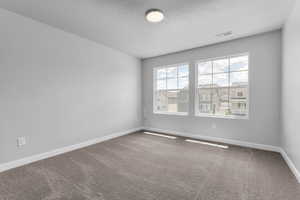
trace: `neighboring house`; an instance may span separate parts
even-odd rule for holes
[[[158,111],[162,112],[166,111],[171,112],[188,112],[188,96],[189,98],[188,90],[186,87],[185,89],[177,90],[171,90],[173,89],[167,90],[161,90],[157,91],[156,96],[156,105],[155,105]]]
[[[246,116],[247,114],[247,110],[248,86],[244,83],[235,83],[230,87],[217,87],[215,84],[212,89],[210,84],[208,87],[203,87],[198,89],[198,94],[199,94],[198,98],[199,112],[202,113],[213,113],[229,115]]]
[[[198,104],[200,113],[207,113],[228,115],[245,116],[247,115],[248,110],[247,108],[248,88],[247,84],[243,83],[233,83],[232,87],[217,87],[217,85],[209,85],[206,87],[202,85],[202,88],[198,88]],[[171,112],[188,112],[188,88],[178,90],[158,90],[156,93],[156,107],[158,111],[162,112],[166,111]]]

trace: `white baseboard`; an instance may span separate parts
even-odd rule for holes
[[[137,131],[144,130],[158,132],[163,133],[180,136],[210,141],[223,143],[240,146],[258,149],[263,150],[272,151],[281,153],[282,156],[292,172],[300,184],[300,173],[297,169],[292,161],[287,154],[282,148],[275,146],[260,144],[253,143],[236,140],[221,138],[199,135],[194,134],[174,131],[154,128],[144,127],[139,128],[132,129],[125,131],[111,134],[98,138],[97,138],[80,143],[61,148],[57,149],[47,152],[31,156],[21,159],[13,161],[6,163],[0,164],[0,172],[2,172],[34,162],[48,158],[65,153],[78,149],[82,148],[118,137],[132,133]]]
[[[0,164],[0,172],[6,171],[10,169],[18,167],[34,162],[48,158],[68,152],[85,147],[105,141],[125,135],[138,131],[142,130],[144,128],[135,128],[133,129],[132,129],[107,135],[103,136],[99,138],[92,139],[84,142],[60,148],[47,152],[27,157],[18,160],[12,161],[6,163]]]
[[[286,153],[284,149],[283,150],[282,148],[280,152],[285,161],[294,175],[299,183],[300,183],[300,173],[292,161],[289,157],[287,153]]]
[[[241,141],[239,140],[228,139],[216,137],[206,136],[197,134],[193,134],[184,132],[181,132],[169,130],[146,127],[145,126],[143,130],[145,130],[163,133],[174,135],[191,138],[202,140],[224,143],[239,146],[246,147],[263,150],[276,152],[280,152],[281,150],[281,148],[276,146],[261,144],[254,143]]]

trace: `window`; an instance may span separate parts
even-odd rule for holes
[[[188,101],[189,102],[189,64],[179,64],[174,66],[154,68],[154,113],[172,114],[176,114],[187,115],[189,107]]]
[[[196,82],[196,102],[195,111],[196,115],[201,116],[229,117],[236,118],[248,118],[248,110],[249,106],[248,101],[249,96],[248,95],[249,91],[248,84],[248,71],[249,55],[241,55],[239,56],[231,56],[223,58],[203,61],[196,63],[196,71],[197,75]]]

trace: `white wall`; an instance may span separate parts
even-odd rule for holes
[[[300,100],[300,2],[297,0],[293,11],[286,23],[283,30],[283,55],[282,78],[282,145],[284,149],[288,155],[300,172],[300,134],[299,130],[300,122],[300,108],[299,104]]]
[[[277,146],[280,144],[280,85],[281,80],[280,76],[281,62],[281,30],[263,34],[205,47],[158,57],[142,60],[143,86],[144,127],[162,129],[180,132],[185,132],[190,134],[216,137]],[[169,115],[153,114],[153,93],[153,67],[185,62],[192,62],[196,60],[229,55],[250,52],[250,120],[219,119],[215,118],[197,117],[193,116],[194,96],[194,70],[193,63],[190,70],[190,116],[175,116]],[[214,122],[216,124],[216,128],[211,127]]]
[[[139,127],[141,123],[141,80],[140,60],[123,53],[87,40],[4,10],[0,8],[0,163],[6,162],[95,138],[112,133]],[[20,136],[25,136],[28,144],[21,148],[17,148],[15,139]]]

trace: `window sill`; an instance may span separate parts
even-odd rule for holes
[[[188,116],[188,113],[186,112],[153,112],[154,114],[169,115],[186,116]]]
[[[249,120],[249,115],[245,116],[228,116],[220,115],[204,114],[197,114],[194,116],[198,117],[202,117],[213,118],[228,119],[236,119]]]

